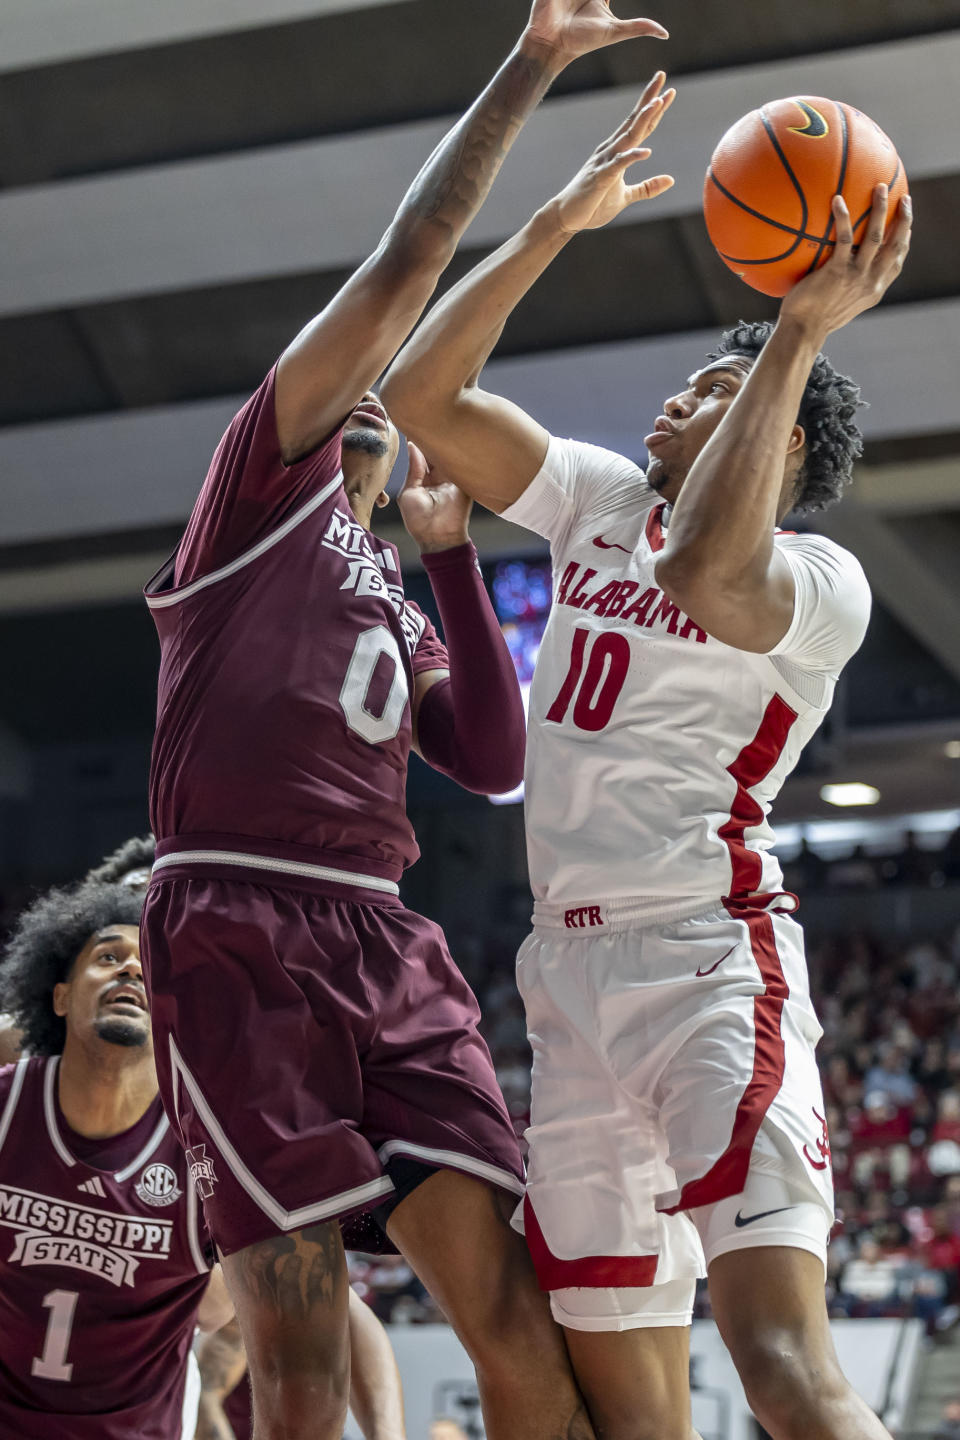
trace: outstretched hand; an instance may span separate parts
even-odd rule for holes
[[[473,502],[459,487],[431,466],[418,447],[408,442],[408,469],[404,484],[397,498],[404,525],[422,552],[440,551],[464,544],[469,540],[468,524]]]
[[[879,302],[899,274],[909,249],[912,220],[912,206],[909,195],[903,197],[888,235],[884,239],[888,204],[888,188],[880,183],[874,188],[871,210],[863,240],[857,248],[853,243],[853,228],[846,202],[838,195],[833,198],[832,207],[836,236],[833,254],[817,269],[796,283],[781,302],[781,316],[799,322],[824,338]]]
[[[657,72],[630,113],[613,134],[598,146],[584,166],[557,197],[555,202],[558,221],[562,229],[571,233],[602,227],[631,205],[641,200],[654,198],[673,186],[674,178],[668,175],[659,175],[635,184],[627,184],[625,174],[633,164],[650,156],[651,150],[641,143],[653,133],[677,93],[672,89],[662,92],[665,76],[663,72]]]
[[[543,44],[567,63],[583,55],[627,39],[645,37],[668,39],[668,31],[657,22],[647,19],[619,20],[611,11],[609,0],[534,0],[527,29],[528,38]]]

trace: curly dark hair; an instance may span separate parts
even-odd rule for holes
[[[805,430],[806,444],[792,509],[797,512],[823,509],[839,500],[844,486],[851,481],[854,461],[863,453],[862,434],[854,418],[858,409],[864,405],[859,388],[851,379],[838,373],[822,352],[814,362],[799,409],[798,421]],[[706,357],[712,361],[734,354],[757,358],[773,331],[771,322],[741,322],[723,333],[719,346]]]
[[[10,1013],[23,1033],[23,1049],[34,1055],[61,1054],[66,1040],[66,1021],[52,1010],[52,993],[55,985],[67,979],[76,959],[94,933],[111,924],[138,925],[144,901],[144,892],[121,883],[110,884],[89,878],[71,886],[52,889],[41,896],[21,914],[0,958],[0,1008]]]
[[[139,885],[141,872],[147,872],[141,883],[145,889],[156,855],[156,841],[152,833],[141,836],[131,837],[110,854],[104,857],[100,864],[89,871],[85,879],[108,883],[124,882],[130,884],[129,875],[133,874]]]

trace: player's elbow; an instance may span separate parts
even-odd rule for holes
[[[519,758],[509,753],[490,758],[485,762],[479,762],[475,759],[463,766],[459,773],[453,776],[462,788],[480,796],[492,796],[506,794],[516,789],[522,783],[524,771],[522,750]]]
[[[417,390],[416,366],[402,352],[389,370],[380,387],[381,399],[394,423],[403,433],[408,434],[420,415],[421,407],[418,403]]]
[[[681,550],[663,552],[655,561],[654,574],[658,586],[671,601],[686,610],[687,603],[703,592],[704,587],[710,583],[703,564],[697,556]]]
[[[381,398],[396,427],[410,438],[421,443],[428,443],[432,435],[444,426],[449,399],[435,382],[428,356],[420,357],[401,353],[382,383]]]

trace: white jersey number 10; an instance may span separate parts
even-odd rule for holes
[[[596,636],[584,666],[590,630],[579,626],[574,633],[569,669],[559,692],[547,712],[546,719],[558,723],[564,720],[573,700],[572,719],[577,728],[590,732],[600,731],[609,723],[617,700],[624,686],[631,658],[630,644],[624,635],[615,631],[602,632]]]

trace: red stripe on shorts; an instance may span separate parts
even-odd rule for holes
[[[755,1049],[752,1075],[738,1105],[728,1146],[706,1174],[684,1186],[677,1204],[665,1210],[667,1214],[694,1207],[711,1204],[741,1192],[745,1186],[753,1144],[765,1113],[781,1088],[785,1065],[785,1048],[781,1030],[783,1004],[790,994],[778,956],[772,917],[767,912],[727,906],[733,916],[747,923],[752,951],[765,985],[765,992],[754,1000]]]
[[[629,1288],[648,1287],[654,1284],[658,1261],[658,1255],[624,1256],[594,1256],[565,1261],[554,1255],[548,1246],[532,1207],[529,1196],[524,1197],[524,1224],[527,1243],[535,1268],[540,1288],[545,1291],[573,1288]]]

